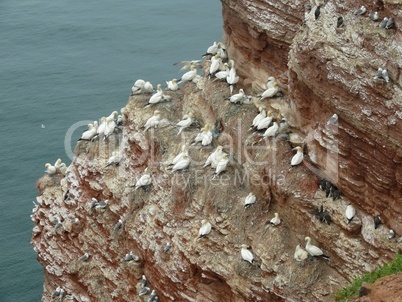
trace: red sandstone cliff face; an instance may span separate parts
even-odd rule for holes
[[[125,118],[124,131],[106,141],[80,142],[76,147],[74,160],[65,176],[45,176],[38,181],[40,205],[32,217],[35,223],[32,243],[45,270],[44,301],[50,301],[52,292],[59,284],[78,301],[147,301],[138,297],[140,276],[144,273],[162,301],[333,301],[332,294],[354,277],[390,260],[400,248],[395,240],[389,241],[386,235],[390,227],[402,235],[402,228],[399,220],[402,176],[401,129],[402,116],[399,70],[401,63],[400,30],[387,31],[375,27],[367,17],[356,17],[350,11],[360,4],[328,3],[323,5],[320,19],[314,20],[314,6],[303,27],[304,2],[296,1],[224,1],[223,6],[225,41],[231,58],[235,60],[242,81],[238,85],[254,96],[269,74],[276,76],[284,89],[285,97],[263,102],[275,112],[287,118],[294,134],[291,144],[282,140],[268,140],[252,146],[254,139],[247,130],[257,111],[253,105],[235,106],[224,100],[229,94],[227,85],[202,78],[198,84],[189,83],[179,92],[171,92],[172,102],[156,105],[164,117],[173,122],[180,120],[183,114],[193,110],[200,125],[221,119],[224,128],[217,142],[231,152],[232,158],[229,170],[218,179],[211,179],[212,170],[201,167],[212,149],[190,148],[191,166],[188,172],[176,173],[167,170],[167,165],[180,150],[181,139],[188,141],[200,131],[195,126],[179,138],[170,126],[143,134],[141,127],[152,114],[154,108],[143,109],[149,96],[132,96],[123,111]],[[295,246],[303,243],[306,235],[330,255],[331,261],[311,261],[301,268],[293,258]],[[321,175],[331,179],[343,191],[342,201],[330,201],[317,187]],[[130,189],[146,167],[151,170],[154,185],[147,191]],[[334,223],[327,225],[319,222],[310,213],[322,204],[331,214]],[[291,168],[292,147],[303,144],[306,155],[303,165]],[[241,243],[250,244],[257,263],[253,266],[240,259]],[[390,83],[372,80],[372,75],[379,66],[387,66],[391,75]],[[198,230],[204,217],[210,221],[213,229],[209,237],[196,241]],[[124,154],[119,167],[104,167],[109,155],[117,148]],[[110,200],[108,208],[103,211],[88,209],[91,197]],[[358,209],[357,217],[349,226],[343,214],[348,201]],[[243,206],[244,199],[251,190],[257,195],[257,203],[247,210]],[[266,225],[277,211],[284,223],[275,228]],[[140,262],[123,262],[123,256],[130,251],[141,257]],[[339,116],[339,127],[327,126],[326,121],[335,111]],[[398,5],[386,3],[380,15],[392,15]],[[335,29],[337,14],[345,15],[345,28]],[[373,214],[380,214],[384,224],[374,231]],[[56,215],[62,219],[64,227],[56,229],[51,221]],[[112,229],[121,216],[125,221],[123,228],[117,231]],[[77,260],[85,251],[91,255],[87,262]],[[168,241],[172,247],[166,254],[163,249]],[[79,218],[79,223],[71,223],[71,217]]]

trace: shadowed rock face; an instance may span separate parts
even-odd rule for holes
[[[258,136],[248,130],[261,102],[254,100],[256,105],[234,105],[227,101],[229,90],[226,84],[203,77],[197,84],[188,83],[178,91],[169,93],[173,101],[144,108],[150,96],[144,95],[132,96],[122,110],[125,120],[123,130],[105,141],[77,142],[75,156],[65,175],[43,176],[37,183],[40,205],[32,215],[34,226],[32,243],[45,270],[44,301],[49,301],[52,291],[60,285],[78,301],[146,301],[148,297],[138,298],[141,275],[146,274],[149,284],[164,301],[333,301],[332,294],[353,278],[390,260],[400,249],[396,241],[386,239],[389,227],[402,234],[400,221],[402,180],[401,121],[402,115],[399,70],[401,64],[400,29],[385,31],[367,17],[352,15],[353,8],[337,2],[322,5],[319,20],[314,19],[314,5],[303,26],[304,3],[300,1],[222,1],[226,45],[241,78],[235,89],[245,88],[246,93],[257,95],[269,75],[274,75],[280,83],[286,97],[263,101],[277,120],[280,114],[287,118],[292,132],[291,142],[277,138],[258,142]],[[190,146],[189,153],[192,160],[188,171],[172,173],[167,166],[180,151],[182,143],[191,141],[200,130],[196,124],[177,137],[177,127],[168,125],[143,133],[142,127],[156,108],[173,124],[191,111],[200,126],[220,120],[224,128],[211,147]],[[304,245],[306,235],[329,256],[330,260],[307,260],[303,267],[293,259],[296,244]],[[212,180],[213,169],[201,167],[219,143],[231,157],[228,171]],[[317,188],[321,177],[327,178],[342,191],[342,199],[334,201]],[[131,188],[147,168],[154,182],[147,190]],[[291,167],[292,147],[303,145],[305,156],[302,165]],[[240,259],[240,244],[249,245],[256,261],[254,266]],[[331,216],[331,225],[323,224],[312,214],[321,204]],[[388,67],[391,81],[372,80],[372,75],[379,66]],[[196,240],[202,219],[207,219],[212,225],[212,232],[205,238]],[[121,150],[120,166],[104,166],[114,150]],[[386,1],[380,16],[392,16],[399,6]],[[91,198],[109,201],[106,209],[89,209]],[[357,209],[356,217],[347,225],[345,210],[349,202]],[[244,210],[244,198],[253,191],[258,199],[250,208]],[[277,228],[268,225],[276,211],[283,221]],[[132,251],[141,261],[123,262],[124,255]],[[381,215],[383,224],[374,230],[373,214]],[[339,115],[338,125],[326,125],[333,112]],[[335,29],[338,14],[344,15],[344,28]],[[55,229],[53,221],[58,216],[64,226]],[[120,217],[124,219],[122,229],[113,230]],[[91,256],[86,262],[77,259],[86,252]],[[168,252],[162,251],[168,242],[172,246]],[[72,224],[72,216],[80,221]],[[400,17],[394,16],[397,25]]]

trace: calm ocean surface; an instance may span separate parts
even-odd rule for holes
[[[0,302],[15,302],[40,301],[43,282],[43,271],[30,244],[33,223],[29,218],[33,206],[32,201],[37,195],[36,180],[44,174],[44,166],[46,162],[54,163],[59,156],[65,163],[70,164],[64,145],[65,135],[70,126],[77,122],[97,119],[125,106],[134,81],[139,78],[151,81],[155,85],[180,76],[179,68],[172,66],[174,62],[199,58],[214,41],[220,41],[222,36],[221,3],[217,0],[171,0],[167,1],[157,0],[138,1],[118,0],[105,2],[89,0],[84,1],[2,0],[0,5],[0,101],[2,145],[0,149],[2,164],[0,179],[1,196],[0,227],[1,256],[0,261]],[[78,138],[83,130],[83,126],[74,133],[74,140]]]

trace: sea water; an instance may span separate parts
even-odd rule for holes
[[[0,175],[1,200],[0,225],[1,246],[0,267],[0,302],[40,301],[43,288],[43,269],[36,259],[36,255],[30,244],[33,223],[30,219],[34,199],[37,195],[36,182],[44,173],[46,162],[54,163],[59,156],[67,165],[71,162],[68,149],[74,145],[84,128],[73,126],[84,124],[119,110],[126,105],[134,81],[139,78],[151,81],[155,85],[181,76],[180,68],[172,64],[178,61],[198,59],[214,41],[220,41],[222,36],[221,1],[163,0],[130,1],[126,0],[103,1],[59,0],[46,1],[40,0],[2,0],[0,4],[0,75],[1,157],[2,169]],[[67,134],[69,129],[73,129],[71,144]]]

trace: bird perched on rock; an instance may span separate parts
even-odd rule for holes
[[[141,288],[145,288],[143,287],[147,286],[147,279],[145,275],[142,275],[141,278]]]
[[[95,209],[105,209],[107,207],[108,203],[108,199],[105,199],[107,200],[100,201],[95,204]]]
[[[300,164],[303,160],[303,152],[301,147],[299,146],[296,147],[291,150],[295,150],[298,152],[292,157],[291,162],[291,166],[295,166]]]
[[[297,245],[295,251],[294,255],[294,259],[298,262],[304,262],[308,257],[308,252],[299,245]]]
[[[259,97],[259,101],[261,101],[267,98],[271,98],[275,96],[279,91],[279,87],[277,82],[275,81],[269,86],[268,87],[262,94],[257,97]]]
[[[92,123],[88,124],[88,130],[84,131],[81,136],[78,140],[86,140],[88,141],[95,137],[95,136],[97,133],[97,128],[94,127]]]
[[[138,296],[142,296],[147,294],[150,290],[150,288],[145,286],[146,287],[141,288],[138,294]]]
[[[213,175],[213,179],[221,173],[225,171],[230,160],[228,155],[227,153],[223,153],[221,157],[221,158],[217,164],[216,169]]]
[[[379,23],[379,27],[381,28],[385,28],[389,20],[387,17],[383,17],[385,18]]]
[[[120,164],[121,156],[120,152],[118,151],[113,151],[111,156],[109,158],[105,166],[105,168],[112,165],[118,166]]]
[[[242,244],[241,247],[241,253],[242,259],[253,264],[254,260],[253,254],[248,250],[248,246],[244,244]]]
[[[306,250],[311,256],[316,257],[322,257],[326,259],[328,259],[330,258],[326,255],[324,253],[320,248],[316,246],[311,244],[311,238],[309,237],[305,237],[306,244],[305,248]]]
[[[124,221],[123,223],[123,219],[120,218],[117,223],[116,223],[114,227],[114,231],[120,230],[122,228]]]
[[[57,297],[59,297],[61,291],[61,287],[59,285],[52,294],[51,296],[52,298]]]
[[[317,20],[318,19],[320,15],[320,11],[321,5],[318,5],[314,12],[315,20]]]
[[[172,168],[173,171],[178,171],[186,169],[189,165],[191,160],[189,156],[186,154],[183,155],[183,156]]]
[[[155,110],[153,116],[149,118],[144,126],[144,132],[145,132],[150,128],[152,127],[157,128],[158,124],[159,125],[161,117],[160,112],[159,110]]]
[[[85,253],[85,254],[79,257],[78,260],[85,261],[87,261],[89,259],[90,255],[87,253]]]
[[[382,72],[382,76],[381,74],[382,78],[386,81],[387,84],[389,81],[389,75],[387,69],[383,69]]]
[[[365,6],[361,6],[360,8],[354,11],[354,14],[357,15],[363,15],[366,11],[366,10]]]
[[[145,83],[145,81],[141,79],[137,79],[139,80],[136,80],[132,87],[132,95],[139,94],[142,92],[143,87]]]
[[[185,129],[189,127],[190,127],[194,120],[193,119],[193,113],[191,112],[183,116],[183,119],[176,124],[176,126],[180,127],[179,131],[177,135],[181,135],[179,134]]]
[[[135,190],[139,189],[137,188],[148,186],[152,184],[152,178],[150,174],[148,172],[147,174],[148,167],[144,170],[144,174],[139,178],[134,186],[133,185],[134,189]]]
[[[153,94],[150,98],[148,102],[148,105],[151,105],[156,104],[162,101],[163,101],[163,92],[161,84],[158,84],[157,87],[157,92]]]
[[[171,91],[175,91],[179,89],[177,88],[179,88],[177,83],[177,79],[173,79],[170,81],[166,81],[167,87],[167,89]]]
[[[350,204],[349,204],[346,209],[345,214],[347,219],[347,223],[350,224],[350,223],[354,217],[356,212],[354,207]]]
[[[380,217],[381,216],[377,215],[375,216],[374,217],[374,229],[377,229],[382,222]]]
[[[45,172],[46,173],[49,175],[53,175],[57,173],[57,169],[49,163],[46,163],[45,166],[46,169]]]
[[[207,159],[203,167],[208,167],[206,166],[211,165],[212,168],[216,168],[217,165],[222,157],[223,153],[224,155],[223,148],[221,145],[218,145],[214,152],[211,153]]]
[[[256,197],[254,193],[252,192],[250,192],[245,199],[244,204],[244,208],[248,208],[249,207],[256,202]]]
[[[277,213],[273,214],[276,216],[274,217],[270,220],[270,224],[273,226],[276,226],[280,224],[281,223],[281,219],[279,218],[279,214]]]
[[[266,116],[266,111],[264,107],[259,107],[259,112],[254,118],[252,124],[249,129],[249,131],[253,129],[257,126],[261,119],[265,118]]]
[[[374,21],[377,21],[379,17],[379,16],[378,12],[371,12],[369,15],[370,19]]]
[[[390,231],[389,229],[388,238],[389,240],[393,239],[395,236],[395,232],[391,229]]]
[[[152,291],[147,301],[148,302],[152,302],[156,301],[157,298],[158,300],[157,295],[155,290],[152,290]]]
[[[329,120],[327,121],[327,125],[334,124],[336,124],[338,121],[338,116],[337,114],[333,114]]]
[[[200,229],[199,230],[198,235],[199,233],[198,239],[199,239],[208,235],[211,231],[211,225],[207,220],[203,219],[201,222],[202,225]]]
[[[272,111],[268,111],[268,112],[265,117],[260,119],[255,128],[257,129],[255,130],[260,130],[268,128],[272,121],[273,120]]]
[[[139,257],[138,256],[133,254],[131,250],[130,252],[125,255],[123,259],[125,262],[134,261],[138,261],[139,259]]]
[[[261,139],[268,137],[275,137],[278,131],[279,127],[278,123],[277,122],[273,122],[273,124],[269,127],[266,130],[262,136]]]
[[[338,16],[337,21],[337,28],[341,27],[343,24],[344,20],[343,16]]]
[[[245,99],[245,94],[243,89],[239,89],[239,93],[232,95],[229,100],[230,100],[231,103],[236,104],[242,104]]]
[[[182,75],[181,79],[180,79],[178,84],[184,83],[187,82],[192,81],[196,78],[197,74],[197,70],[195,66],[193,65],[191,65],[190,70]]]
[[[393,18],[389,18],[387,21],[387,22],[384,28],[387,29],[392,29],[394,26],[394,22]]]

